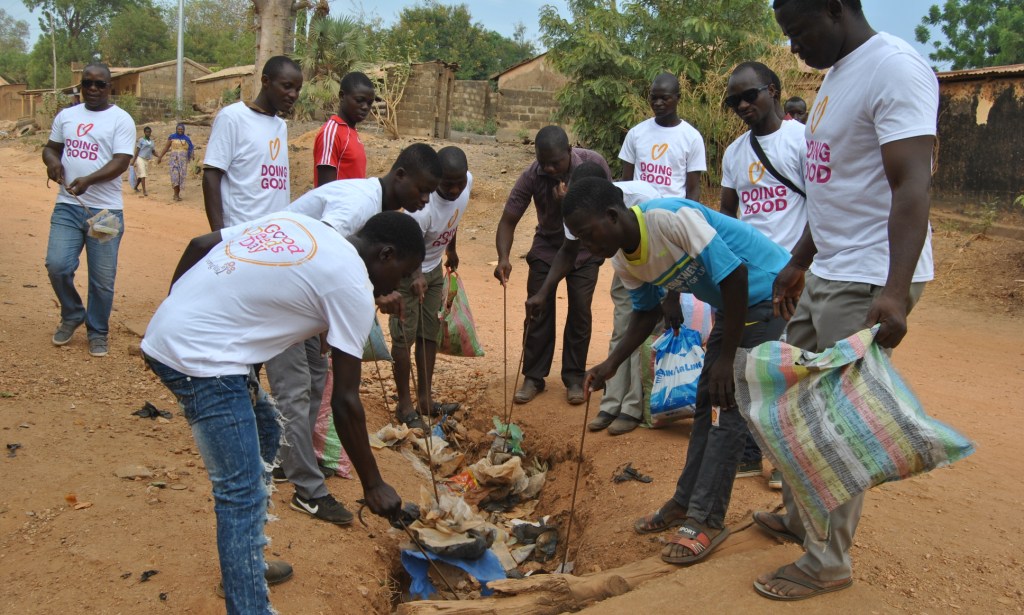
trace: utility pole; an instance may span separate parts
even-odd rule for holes
[[[176,96],[176,105],[177,119],[181,120],[184,113],[183,80],[184,76],[183,56],[183,41],[184,23],[183,16],[184,0],[178,0],[178,21],[177,44]]]
[[[51,35],[51,40],[53,64],[53,90],[55,94],[57,91],[57,62],[55,40],[54,27],[52,13],[48,13]]]

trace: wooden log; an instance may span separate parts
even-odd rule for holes
[[[523,579],[511,579],[492,582],[489,586],[497,596],[474,600],[453,601],[447,600],[429,600],[404,603],[397,608],[398,615],[444,614],[449,615],[556,615],[560,613],[577,611],[594,602],[623,594],[649,580],[674,572],[678,567],[666,564],[655,556],[616,569],[582,577],[567,575],[538,575]]]

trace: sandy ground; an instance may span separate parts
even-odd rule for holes
[[[210,485],[184,419],[152,421],[130,415],[147,401],[173,411],[170,395],[131,352],[167,288],[173,267],[188,239],[207,230],[197,177],[186,186],[184,203],[171,203],[165,164],[151,167],[150,198],[138,198],[126,188],[126,231],[122,245],[109,357],[91,359],[81,330],[67,347],[54,348],[49,341],[60,315],[42,263],[55,189],[46,187],[39,138],[0,146],[5,206],[0,237],[0,438],[22,447],[0,461],[0,613],[219,613],[224,607],[212,591],[218,575]],[[935,239],[938,277],[911,318],[910,334],[894,359],[931,414],[959,428],[977,442],[978,453],[951,468],[875,490],[869,494],[854,553],[856,583],[852,589],[798,605],[780,605],[758,598],[750,586],[755,575],[794,560],[800,552],[751,530],[736,532],[708,561],[589,608],[600,613],[679,611],[681,606],[720,612],[821,612],[829,608],[856,613],[987,613],[1024,611],[1020,458],[1019,435],[1024,427],[1024,244],[1008,239],[971,235],[937,222]],[[524,146],[466,145],[477,186],[459,237],[461,269],[487,356],[480,359],[440,359],[435,387],[439,399],[463,401],[470,427],[485,432],[491,417],[504,412],[520,355],[521,313],[531,221],[524,219],[515,247],[511,283],[506,296],[493,278],[493,233],[504,197],[532,151]],[[633,534],[632,519],[653,509],[669,496],[685,455],[689,424],[682,422],[660,431],[638,430],[622,437],[588,434],[573,543],[579,571],[605,570],[658,554],[658,539]],[[369,519],[370,529],[331,527],[288,509],[291,487],[285,486],[272,497],[279,520],[268,526],[272,553],[295,564],[295,579],[272,590],[273,604],[283,613],[388,613],[394,600],[398,540],[379,519]],[[569,500],[584,409],[566,404],[557,359],[545,393],[513,415],[527,433],[526,448],[554,465],[537,510],[564,516]],[[738,480],[727,522],[735,529],[748,525],[750,512],[775,506],[780,497],[757,478]],[[377,455],[384,476],[408,499],[416,499],[421,485],[401,456],[386,450]],[[300,178],[309,178],[311,135],[292,127],[293,197],[305,189]],[[610,331],[610,300],[598,291],[590,362],[604,359]],[[385,423],[388,414],[372,369],[366,369],[363,393],[372,430]],[[402,145],[366,136],[372,175],[389,165]],[[652,484],[610,482],[614,468],[628,460],[655,479]],[[329,479],[331,491],[350,506],[361,493],[357,480]],[[115,470],[144,464],[155,478],[133,481],[116,478]],[[206,128],[189,128],[198,145],[205,143]],[[608,288],[610,273],[605,266],[599,288]],[[148,486],[153,480],[174,484],[175,489]],[[139,578],[147,570],[159,571],[144,583]],[[84,269],[77,280],[84,293]]]

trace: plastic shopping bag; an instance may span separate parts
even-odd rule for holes
[[[748,423],[752,435],[791,488],[803,517],[809,520],[819,539],[828,537],[828,513],[873,486],[905,478],[953,463],[975,452],[973,443],[950,427],[926,415],[920,403],[892,365],[887,355],[873,342],[877,326],[848,337],[821,353],[806,352],[782,342],[768,342],[738,354],[735,365],[736,400]]]
[[[697,331],[701,336],[702,343],[706,344],[714,324],[715,313],[714,309],[708,304],[698,299],[693,295],[689,293],[680,293],[680,300],[684,326],[690,329]]]
[[[464,287],[459,276],[455,271],[445,275],[444,286],[444,298],[439,315],[440,325],[437,343],[437,351],[445,355],[468,357],[479,357],[484,356],[484,352],[480,344],[475,330],[475,326]]]
[[[364,362],[371,362],[377,360],[382,360],[390,362],[394,361],[384,336],[382,328],[375,314],[370,334],[364,346],[362,360]]]
[[[652,427],[660,427],[672,421],[694,416],[698,381],[703,367],[704,351],[699,333],[683,326],[676,335],[671,329],[664,332],[652,345],[655,354],[654,375],[650,399],[650,423]]]

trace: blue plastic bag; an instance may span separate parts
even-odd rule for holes
[[[652,427],[662,426],[669,422],[694,416],[698,380],[703,367],[704,351],[700,333],[686,327],[681,327],[677,335],[670,328],[651,345],[655,353],[655,369],[650,401],[650,420]]]

